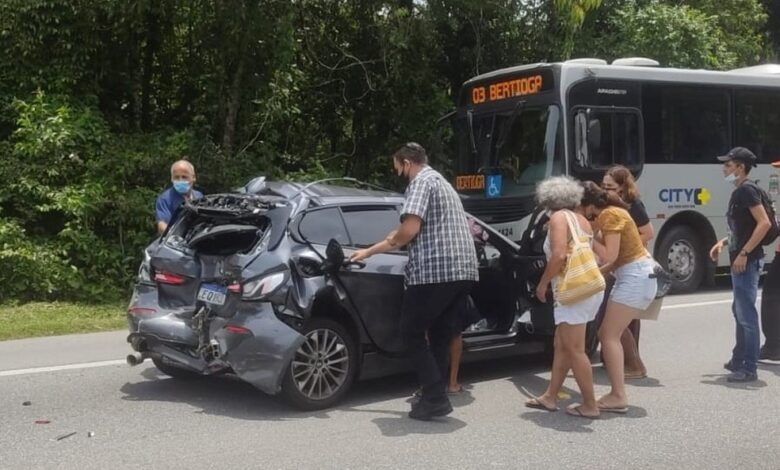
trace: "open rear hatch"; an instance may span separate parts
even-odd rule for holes
[[[186,204],[178,211],[176,220],[167,230],[157,248],[150,255],[151,275],[158,287],[159,305],[161,309],[194,312],[199,302],[206,302],[219,316],[230,316],[237,310],[243,280],[252,276],[254,271],[245,273],[246,268],[261,255],[274,249],[282,238],[291,208],[282,198],[245,194],[215,194]]]

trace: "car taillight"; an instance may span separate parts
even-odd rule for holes
[[[159,272],[155,274],[155,281],[165,284],[176,285],[182,285],[185,281],[184,277],[176,274],[163,272]]]
[[[129,314],[137,317],[148,316],[152,315],[156,313],[156,310],[152,308],[147,308],[133,307],[135,308],[130,308],[128,311]]]
[[[233,334],[246,335],[251,334],[250,330],[244,327],[243,327],[236,325],[229,324],[224,327],[224,328],[227,332]]]

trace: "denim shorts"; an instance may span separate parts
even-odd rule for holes
[[[655,298],[657,290],[657,280],[650,277],[654,269],[654,261],[649,258],[644,258],[625,265],[615,270],[614,274],[616,279],[614,287],[611,293],[610,300],[617,303],[642,311],[646,310]]]

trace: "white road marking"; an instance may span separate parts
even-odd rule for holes
[[[75,370],[102,367],[126,364],[126,360],[111,360],[104,361],[53,366],[12,370],[0,371],[0,377],[4,377],[34,374],[67,370]],[[674,304],[662,307],[662,310],[669,310],[689,308],[726,304],[730,304],[733,299],[724,299],[720,300],[678,304]]]
[[[689,308],[712,305],[731,304],[733,299],[723,299],[721,300],[710,301],[702,302],[688,303],[678,304],[674,304],[666,306],[662,306],[662,310],[667,310]],[[761,301],[761,296],[757,296],[757,303]],[[760,306],[760,302],[758,305]]]
[[[54,366],[0,371],[0,377],[4,377],[13,376],[34,374],[39,373],[52,372],[66,370],[74,370],[92,368],[126,364],[126,360],[111,360],[107,361],[104,361]]]

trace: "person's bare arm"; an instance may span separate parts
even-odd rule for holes
[[[568,225],[563,212],[556,212],[551,218],[548,226],[551,252],[544,271],[537,287],[536,296],[541,302],[546,302],[547,290],[549,285],[553,278],[559,274],[564,267],[568,253],[568,246],[569,232]]]
[[[643,244],[646,247],[648,243],[654,236],[654,230],[652,224],[648,223],[638,228],[639,234]]]
[[[161,235],[164,233],[167,228],[168,224],[167,223],[162,221],[158,221],[157,224],[158,234]]]
[[[600,267],[602,274],[606,275],[614,271],[616,262],[619,254],[621,235],[617,232],[611,232],[603,235],[604,243],[604,254],[601,258],[602,264]]]

